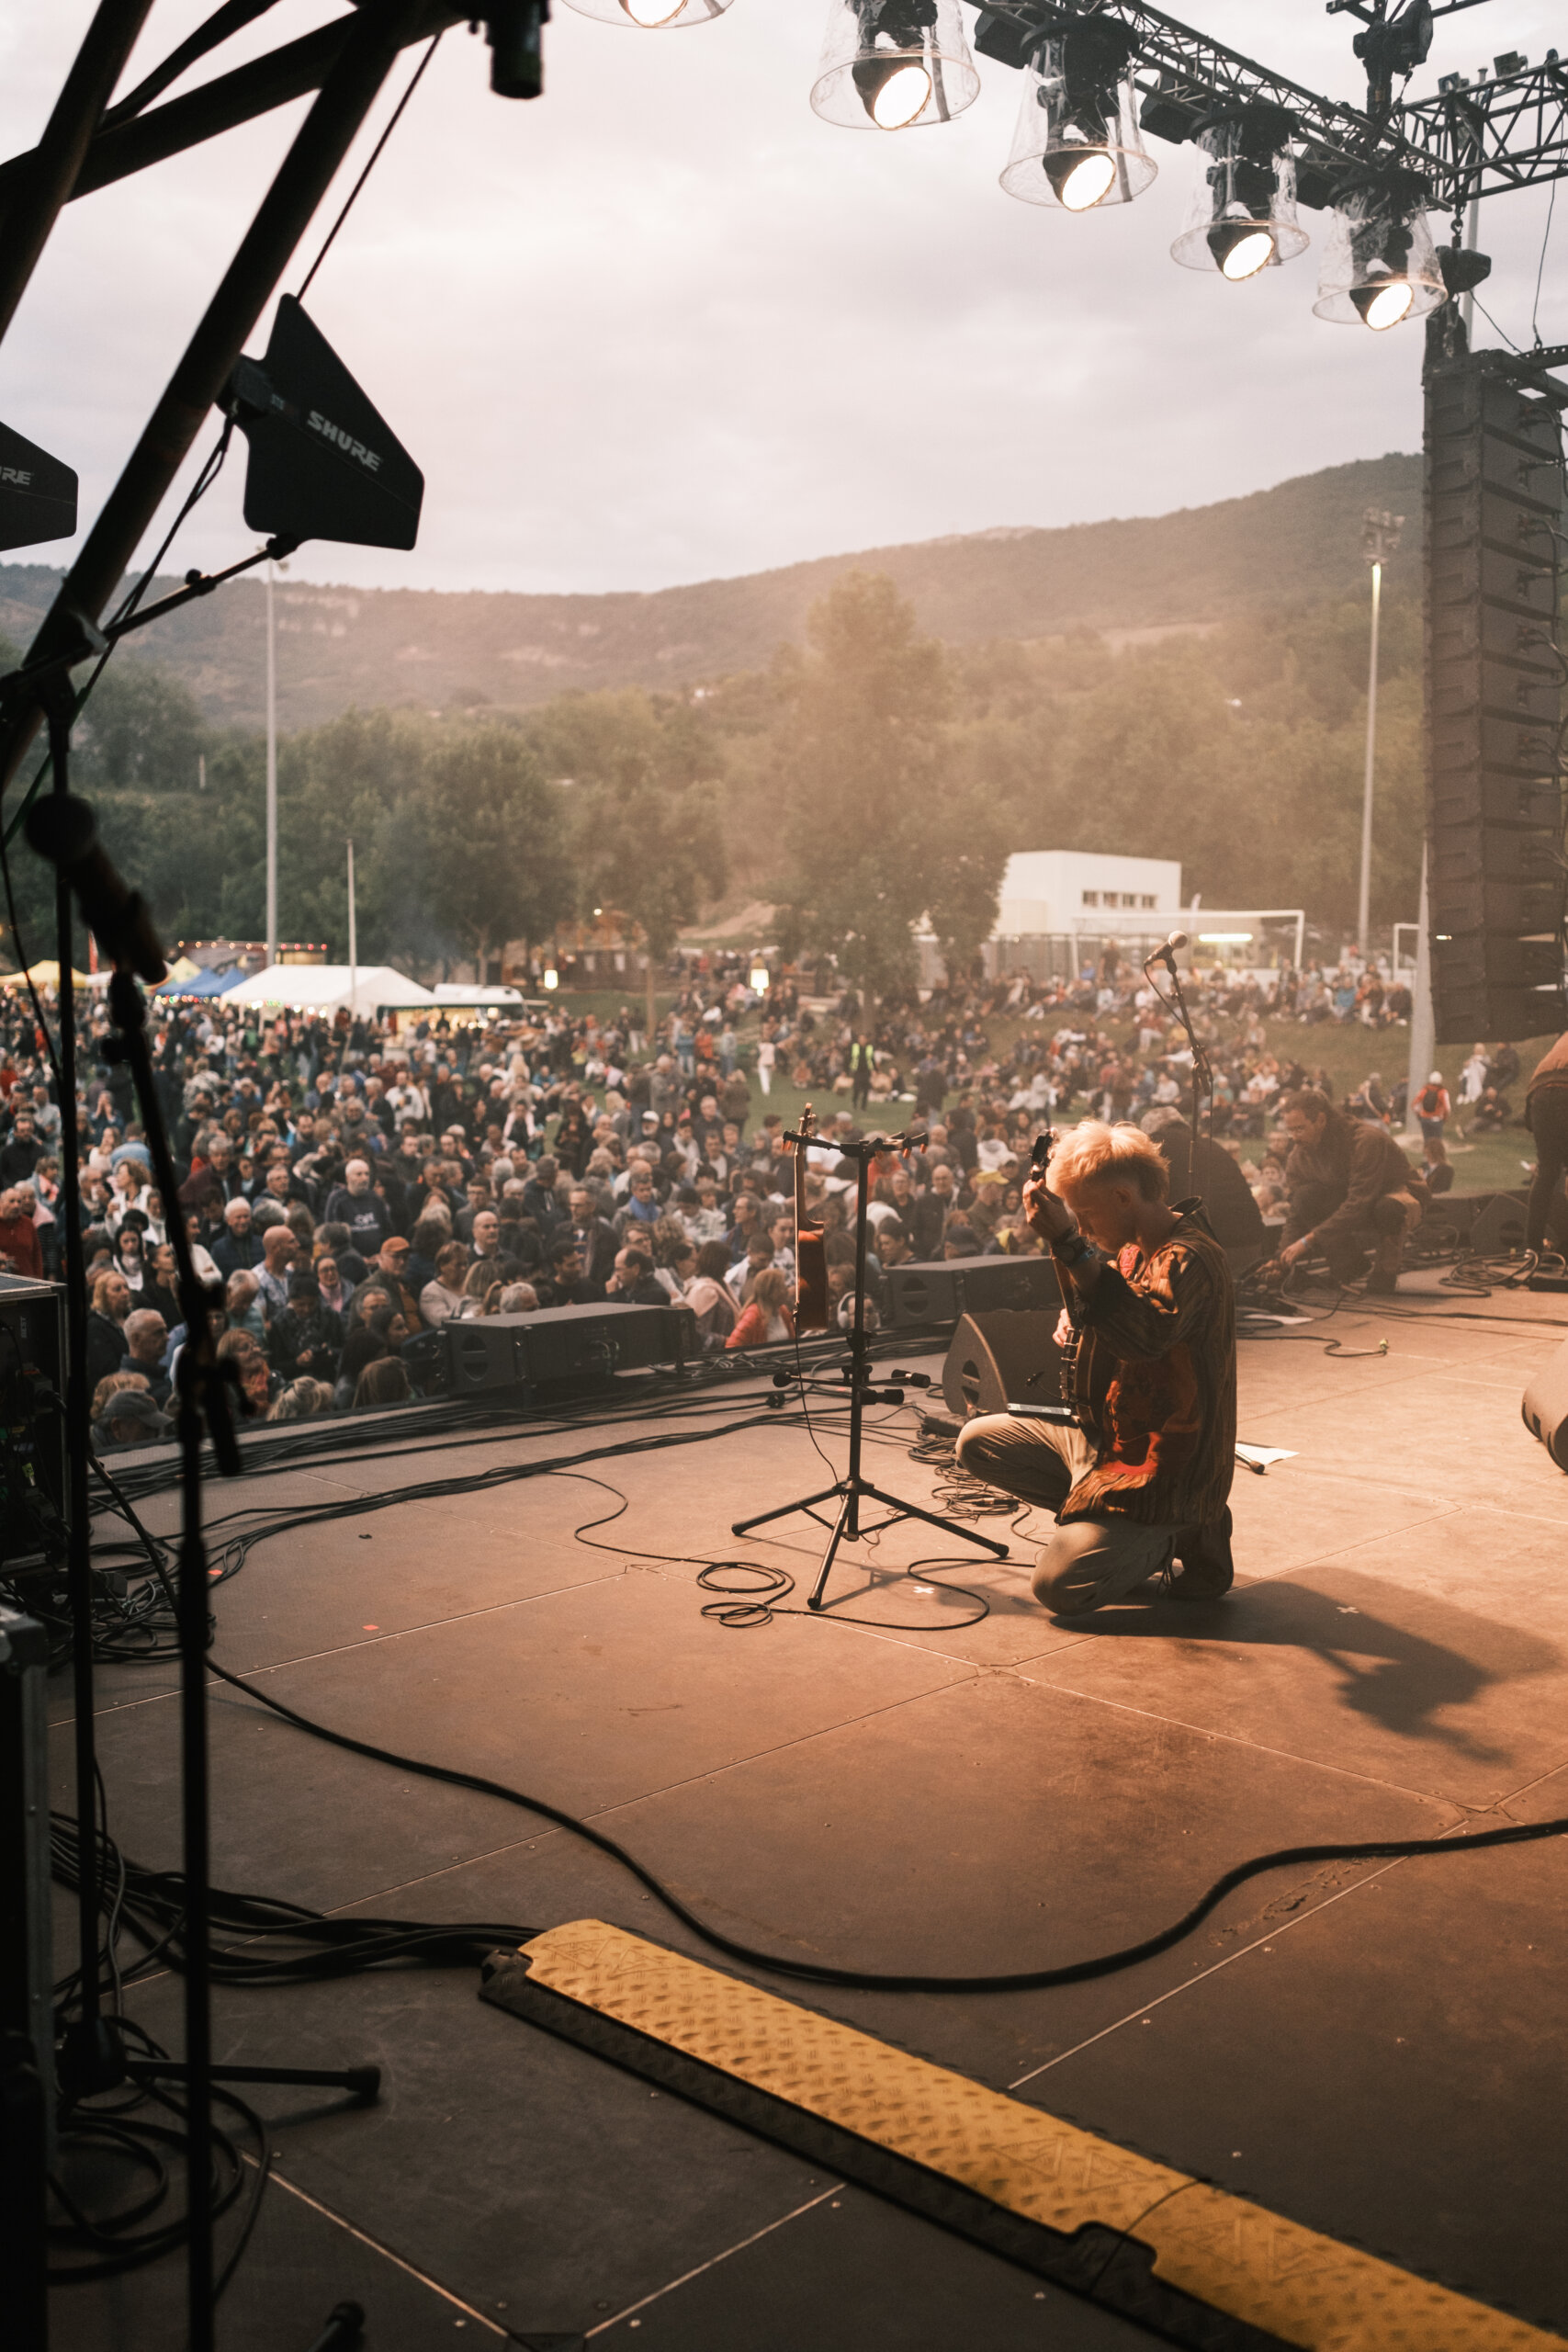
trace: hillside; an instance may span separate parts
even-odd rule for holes
[[[808,606],[839,577],[855,566],[886,572],[914,605],[921,628],[953,644],[1048,638],[1078,628],[1120,634],[1236,618],[1271,607],[1298,606],[1357,593],[1363,578],[1359,521],[1368,504],[1390,508],[1409,517],[1400,571],[1412,577],[1419,549],[1420,459],[1397,454],[1324,470],[1243,498],[1161,515],[1052,529],[1010,528],[829,558],[754,575],[649,593],[561,595],[371,590],[279,583],[278,722],[285,731],[322,723],[349,706],[536,705],[568,688],[679,685],[764,666],[780,640],[799,640]],[[121,660],[153,660],[191,689],[210,722],[253,729],[263,723],[264,590],[245,579],[127,641]],[[0,565],[0,635],[26,642],[60,575],[51,566]]]

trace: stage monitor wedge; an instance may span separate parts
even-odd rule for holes
[[[249,528],[297,541],[325,540],[407,550],[415,547],[424,485],[423,475],[297,300],[282,297],[264,360],[241,357],[220,401],[247,437],[249,449],[243,514]]]
[[[71,468],[9,427],[0,424],[0,550],[17,548],[73,536],[77,528],[78,477]]]

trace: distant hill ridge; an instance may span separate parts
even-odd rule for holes
[[[800,640],[808,606],[838,578],[856,567],[886,571],[914,602],[922,629],[952,643],[1050,637],[1080,627],[1123,637],[1356,593],[1364,578],[1359,529],[1366,506],[1391,508],[1409,518],[1398,569],[1413,577],[1420,541],[1420,458],[1395,453],[1303,476],[1246,497],[1151,517],[1043,529],[1019,526],[818,560],[757,574],[653,592],[556,595],[278,584],[278,721],[288,730],[327,720],[350,705],[441,707],[466,701],[525,707],[569,688],[680,686],[764,665],[781,640]],[[199,601],[128,643],[120,660],[153,660],[188,685],[211,720],[254,729],[264,722],[264,590],[248,579]],[[51,566],[0,565],[0,633],[26,643],[61,574]]]

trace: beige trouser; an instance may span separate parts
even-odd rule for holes
[[[1076,1520],[1059,1528],[1039,1553],[1032,1581],[1034,1597],[1058,1616],[1078,1615],[1117,1600],[1171,1564],[1176,1530],[1111,1515]],[[967,1423],[956,1443],[957,1461],[962,1470],[1025,1501],[1055,1512],[1093,1461],[1094,1449],[1079,1428],[1002,1415],[980,1416]]]

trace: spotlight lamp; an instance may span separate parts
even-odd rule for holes
[[[1174,259],[1185,267],[1218,273],[1230,282],[1241,282],[1303,253],[1310,242],[1295,213],[1295,162],[1288,145],[1295,126],[1284,109],[1268,104],[1254,104],[1211,118],[1196,132],[1196,145],[1204,164],[1194,184],[1186,225],[1170,248]]]
[[[1086,17],[1043,43],[1024,70],[1025,85],[1010,158],[999,183],[1007,192],[1027,202],[1077,213],[1130,201],[1153,182],[1158,168],[1145,148],[1135,112],[1131,74],[1134,38],[1127,27],[1106,17]]]
[[[1431,311],[1449,298],[1427,220],[1425,184],[1414,174],[1397,171],[1362,176],[1345,184],[1337,191],[1323,259],[1315,314],[1335,322],[1359,323],[1377,333]]]
[[[713,21],[728,10],[733,0],[569,0],[569,5],[586,17],[620,26],[650,30],[675,29]]]
[[[967,107],[978,94],[979,81],[960,16],[959,0],[832,0],[810,104],[824,120],[847,127],[897,130],[946,121]]]

